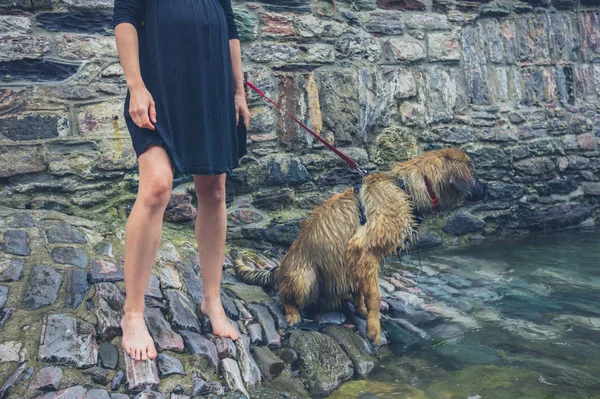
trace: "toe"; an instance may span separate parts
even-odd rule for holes
[[[148,358],[152,359],[156,358],[157,354],[155,348],[151,346],[150,345],[147,349],[147,352]]]

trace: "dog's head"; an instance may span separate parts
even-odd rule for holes
[[[454,148],[445,148],[426,152],[408,161],[396,164],[391,174],[404,180],[415,206],[420,210],[449,209],[455,207],[464,200],[471,201],[479,201],[486,198],[486,185],[477,179],[475,164],[464,151]]]

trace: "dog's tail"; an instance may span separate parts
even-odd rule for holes
[[[230,257],[233,263],[236,276],[240,280],[245,283],[253,285],[258,285],[264,287],[276,287],[275,277],[278,269],[278,266],[270,270],[254,269],[244,263],[236,250],[232,249],[230,252]]]

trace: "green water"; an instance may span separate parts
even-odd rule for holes
[[[414,257],[403,259],[402,264],[389,262],[384,274],[405,270],[417,284],[407,288],[401,297],[415,300],[415,309],[425,309],[435,315],[435,320],[427,320],[415,326],[415,335],[422,334],[423,338],[419,343],[408,348],[397,341],[384,350],[381,364],[373,371],[368,380],[347,382],[330,399],[349,398],[455,398],[472,399],[505,398],[600,398],[600,229],[562,231],[551,234],[534,234],[524,239],[480,243],[453,250],[438,250],[421,254],[423,273]]]

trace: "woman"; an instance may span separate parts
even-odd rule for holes
[[[157,355],[154,343],[148,332],[144,318],[144,297],[151,271],[161,240],[163,214],[170,199],[174,171],[193,174],[198,206],[195,228],[204,287],[204,298],[200,310],[209,317],[215,335],[238,339],[238,334],[225,315],[220,299],[220,288],[226,231],[225,176],[238,166],[239,157],[245,153],[246,128],[250,116],[244,93],[240,43],[229,0],[115,0],[113,22],[117,47],[127,84],[124,115],[137,157],[140,177],[138,195],[126,225],[124,269],[125,273],[126,301],[121,325],[123,332],[122,347],[135,360],[154,359]]]

